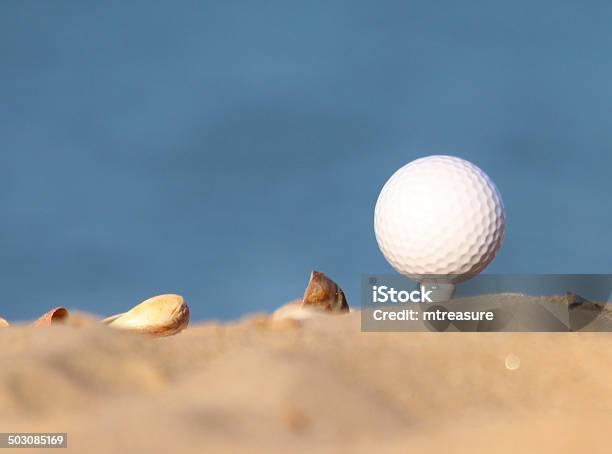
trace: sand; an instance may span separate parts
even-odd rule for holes
[[[300,321],[274,320],[262,315],[227,324],[196,324],[174,337],[158,338],[118,331],[83,320],[79,325],[42,328],[18,327],[0,329],[0,426],[3,432],[20,431],[69,432],[69,452],[105,453],[166,452],[411,452],[422,453],[611,452],[605,429],[612,423],[612,334],[603,333],[361,333],[359,312]]]

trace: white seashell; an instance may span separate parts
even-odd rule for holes
[[[56,324],[65,322],[69,314],[67,310],[63,307],[57,307],[46,313],[38,319],[31,324],[34,326],[49,326],[53,324]]]
[[[102,323],[115,328],[130,330],[150,334],[157,336],[169,336],[177,333],[184,329],[189,323],[189,309],[182,296],[173,294],[166,294],[153,297],[137,305],[127,312],[103,319]]]
[[[10,326],[10,324],[4,319],[0,317],[0,328],[4,328]]]
[[[302,307],[302,300],[297,300],[286,304],[277,309],[272,315],[272,320],[282,320],[286,319],[299,320],[304,320],[327,315],[329,313],[324,311],[324,310],[311,307]]]

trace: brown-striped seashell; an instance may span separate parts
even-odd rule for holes
[[[349,312],[349,307],[344,294],[340,287],[323,273],[315,271],[312,271],[302,302],[302,308],[313,307],[329,312]]]
[[[57,307],[46,313],[38,319],[31,324],[34,326],[49,326],[55,324],[63,323],[67,318],[69,314],[67,309],[63,307]]]
[[[10,324],[4,319],[0,317],[0,328],[4,328],[10,326]]]
[[[189,309],[183,298],[179,295],[171,294],[166,294],[153,297],[137,305],[127,312],[103,319],[102,323],[115,328],[123,329],[150,334],[157,336],[169,336],[177,333],[184,329],[189,323]]]
[[[323,273],[315,271],[312,271],[304,296],[302,300],[295,300],[280,307],[272,314],[272,318],[276,320],[289,319],[301,320],[308,319],[327,314],[349,312],[349,308],[344,294],[340,287]]]

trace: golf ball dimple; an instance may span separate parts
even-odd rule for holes
[[[505,211],[500,194],[493,182],[480,168],[465,160],[450,156],[429,156],[411,162],[399,169],[385,184],[378,198],[375,209],[374,224],[377,241],[384,256],[397,272],[418,281],[427,276],[447,276],[451,282],[461,282],[481,272],[493,259],[503,240],[505,224]]]

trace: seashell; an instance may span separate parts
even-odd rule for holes
[[[150,334],[157,336],[169,336],[177,333],[184,329],[189,323],[189,309],[182,296],[173,294],[166,294],[153,297],[141,303],[124,313],[115,315],[102,320],[102,323],[115,328],[130,330]]]
[[[10,326],[10,324],[4,319],[0,317],[0,328],[4,328]]]
[[[286,319],[303,320],[312,318],[327,314],[349,312],[349,308],[344,294],[340,287],[323,273],[315,271],[312,271],[303,299],[290,302],[277,309],[272,315],[272,320],[281,320]]]
[[[315,306],[302,307],[302,300],[295,300],[284,305],[275,310],[272,315],[272,320],[283,320],[287,319],[298,320],[303,320],[327,315],[327,313],[319,309],[316,309]]]
[[[69,314],[67,309],[63,307],[57,307],[46,313],[38,319],[31,324],[34,326],[49,326],[53,324],[63,323],[67,318]]]
[[[312,271],[302,302],[301,308],[312,307],[323,310],[327,312],[349,312],[349,307],[344,294],[340,287],[323,273],[315,271]]]

